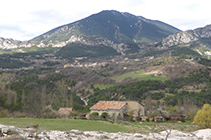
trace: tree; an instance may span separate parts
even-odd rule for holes
[[[203,108],[201,109],[203,110],[199,110],[194,118],[194,124],[197,124],[202,126],[203,127],[207,128],[211,128],[211,105],[207,104],[204,104]]]
[[[198,111],[198,109],[194,109],[192,110],[189,112],[188,113],[186,118],[188,122],[189,121],[193,122],[194,118],[196,115]]]
[[[41,96],[41,105],[43,109],[44,107],[45,105],[46,107],[46,99],[47,101],[46,94],[46,87],[45,83],[42,87]]]
[[[25,96],[25,90],[23,88],[22,93],[21,103],[24,105],[25,103],[25,98],[26,94]]]
[[[53,103],[57,108],[62,107],[69,107],[68,100],[68,89],[69,91],[67,83],[63,78],[62,80],[57,82],[55,88],[54,88]]]
[[[40,117],[42,109],[41,100],[41,98],[40,89],[36,88],[34,90],[33,88],[27,96],[25,100],[25,104],[23,106],[23,111],[30,115],[37,117]]]

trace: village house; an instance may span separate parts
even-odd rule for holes
[[[132,115],[135,120],[139,117],[144,117],[144,105],[136,101],[100,101],[90,108],[91,112],[89,113],[92,114],[94,112],[98,112],[99,116],[101,116],[101,114],[105,112],[109,114],[110,117],[114,117],[116,119],[120,119],[118,118],[124,119],[128,118],[126,117],[128,116],[132,114]]]

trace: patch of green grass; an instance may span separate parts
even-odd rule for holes
[[[125,122],[119,123],[122,125],[134,128],[137,128],[137,131],[135,132],[139,132],[141,129],[141,133],[158,132],[164,131],[171,128],[172,129],[178,130],[180,131],[189,132],[194,131],[199,129],[200,128],[196,125],[192,124],[192,122],[188,122],[178,123],[180,122],[173,123],[169,121],[165,122],[140,122],[142,123],[138,122],[134,122],[126,123]]]
[[[118,82],[121,82],[123,79],[128,78],[130,77],[134,79],[137,78],[140,80],[150,80],[148,79],[153,80],[158,80],[165,81],[166,79],[166,77],[164,76],[153,76],[149,73],[147,73],[143,70],[139,70],[141,71],[137,71],[123,74],[123,75],[118,76],[114,76],[111,78]]]
[[[113,73],[113,70],[112,70],[107,73],[111,74]]]
[[[109,87],[113,86],[113,84],[109,84],[103,85],[99,84],[95,84],[94,87],[97,88],[101,89],[105,89]]]
[[[17,118],[1,118],[0,120],[0,124],[7,125],[16,126],[21,128],[25,128],[25,127],[39,124],[40,129],[43,130],[53,130],[68,131],[74,129],[80,130],[83,131],[96,131],[115,132],[131,132],[132,130],[131,128],[125,127],[114,123],[113,125],[111,122],[105,121],[84,120],[78,120],[60,119],[41,119]]]

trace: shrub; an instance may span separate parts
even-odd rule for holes
[[[195,110],[190,111],[187,115],[186,119],[188,120],[186,121],[193,121],[195,116],[196,116],[198,110],[195,109]]]
[[[185,117],[186,116],[181,116],[181,122],[186,122]]]
[[[139,116],[138,121],[142,121],[142,117],[140,117]]]
[[[90,114],[89,117],[91,119],[99,119],[99,113],[98,112],[94,112]]]
[[[75,111],[71,111],[69,115],[69,118],[74,119],[78,118],[76,117],[79,116],[79,113]]]
[[[51,105],[44,107],[43,111],[42,112],[42,117],[45,118],[57,118],[58,116],[58,115],[57,111],[54,110]]]
[[[26,117],[26,114],[18,111],[16,112],[15,112],[11,115],[15,118],[22,118]]]
[[[146,121],[149,122],[151,120],[148,118],[146,118]]]
[[[133,114],[134,114],[132,110],[129,114],[129,121],[134,121],[133,118]]]
[[[99,113],[98,112],[94,112],[89,115],[99,116]]]
[[[5,110],[0,111],[0,118],[4,118],[9,117],[9,111],[7,109],[3,109]]]
[[[101,119],[106,120],[107,120],[107,119],[109,116],[107,112],[103,112],[100,117]]]

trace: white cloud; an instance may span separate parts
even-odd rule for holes
[[[23,40],[30,39],[63,24],[67,24],[86,17],[92,14],[97,13],[103,10],[117,10],[123,12],[128,12],[132,14],[143,16],[146,18],[158,20],[162,21],[177,27],[183,30],[192,29],[199,27],[205,26],[207,24],[211,24],[211,8],[210,10],[211,1],[207,0],[141,0],[108,0],[104,1],[96,0],[5,0],[1,1],[0,16],[0,37],[5,37]]]

